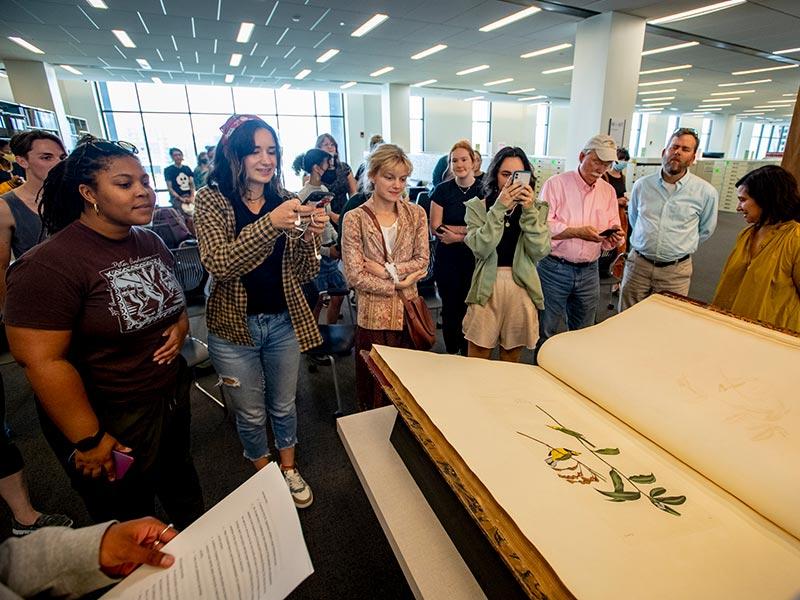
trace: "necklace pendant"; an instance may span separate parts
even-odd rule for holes
[[[510,227],[510,222],[507,220],[505,220],[505,226],[506,228]]]

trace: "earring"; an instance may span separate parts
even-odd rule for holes
[[[100,214],[100,210],[97,203],[92,203],[93,208],[96,215],[97,216],[101,215]]]

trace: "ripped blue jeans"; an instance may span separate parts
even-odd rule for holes
[[[255,346],[244,346],[232,343],[212,333],[208,335],[209,353],[214,367],[219,376],[224,395],[235,418],[238,433],[244,449],[244,456],[250,460],[255,460],[268,455],[266,424],[268,413],[278,450],[294,447],[297,442],[297,414],[295,400],[300,359],[299,347],[288,313],[248,315],[248,326]]]

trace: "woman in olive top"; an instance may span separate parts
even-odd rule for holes
[[[476,265],[467,299],[468,307],[464,322],[464,334],[469,343],[469,356],[489,358],[494,347],[499,343],[501,360],[518,362],[523,347],[534,348],[538,338],[538,310],[544,307],[541,285],[535,264],[550,252],[550,234],[547,224],[548,204],[534,201],[533,177],[529,186],[513,181],[512,174],[519,170],[531,171],[530,163],[522,148],[505,147],[495,155],[483,179],[485,199],[477,198],[468,201],[466,214],[467,232],[465,243],[474,252]]]
[[[713,302],[717,306],[742,316],[794,331],[800,332],[800,195],[797,182],[791,173],[776,165],[768,165],[752,171],[736,183],[739,202],[737,208],[749,225],[739,235],[722,273]]]

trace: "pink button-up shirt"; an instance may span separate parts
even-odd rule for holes
[[[597,180],[593,186],[589,186],[576,170],[551,177],[543,185],[540,195],[540,200],[549,203],[548,225],[553,238],[569,227],[594,226],[599,233],[613,227],[620,227],[620,222],[616,194],[613,187],[602,179]],[[602,250],[612,249],[615,245],[608,240],[601,243],[586,241],[578,238],[553,240],[551,254],[572,262],[590,262],[598,259]]]

